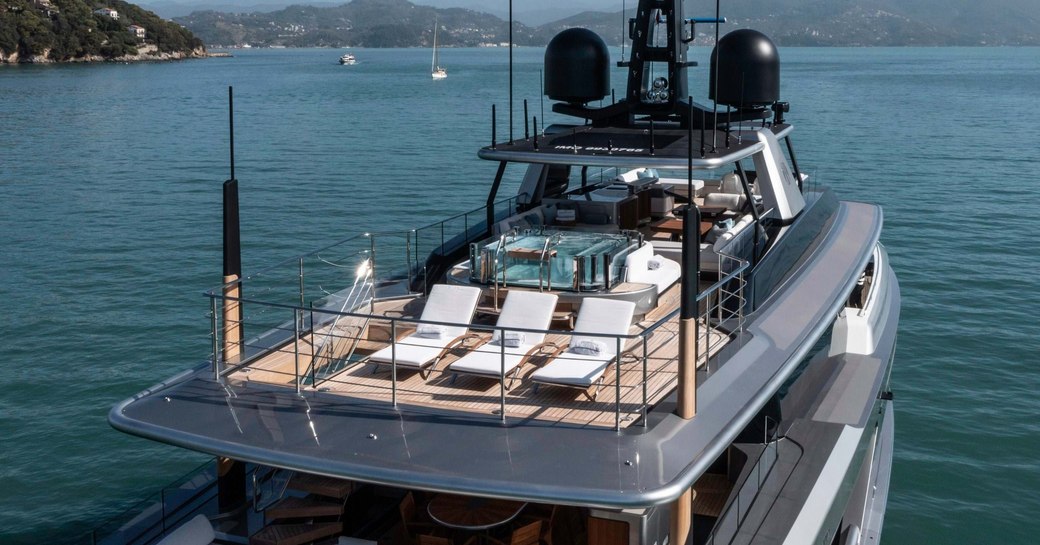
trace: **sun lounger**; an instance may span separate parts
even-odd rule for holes
[[[481,346],[450,365],[448,370],[460,374],[467,374],[498,378],[506,375],[513,374],[507,389],[509,389],[520,370],[530,357],[538,353],[547,346],[556,346],[544,343],[545,334],[526,331],[512,331],[508,330],[495,330],[490,342]],[[497,326],[533,330],[547,330],[550,326],[558,297],[552,294],[527,291],[512,290],[507,296],[497,322]]]
[[[619,356],[618,345],[616,338],[580,335],[583,333],[597,333],[615,335],[628,335],[636,305],[632,302],[594,298],[586,298],[581,303],[570,343],[566,349],[546,365],[531,375],[531,379],[536,383],[584,390],[591,399],[595,399],[598,388],[610,364],[616,362]],[[621,338],[620,353],[625,350],[628,339]]]
[[[437,322],[435,323],[418,323],[416,332],[374,353],[369,357],[369,361],[381,364],[392,364],[396,361],[397,366],[406,368],[419,370],[424,380],[435,367],[438,361],[450,350],[466,339],[475,336],[468,334],[468,325],[471,321],[482,291],[475,287],[438,284],[432,288],[420,318],[420,322]]]

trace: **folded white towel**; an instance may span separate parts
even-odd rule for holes
[[[571,345],[570,350],[576,354],[597,356],[605,352],[605,346],[602,342],[590,340],[582,340]]]
[[[507,331],[503,333],[503,344],[507,347],[515,348],[520,346],[525,343],[526,337],[523,332]]]
[[[654,257],[647,261],[647,269],[651,271],[658,270],[661,266],[661,262],[658,258]]]
[[[440,339],[445,332],[445,329],[441,326],[430,324],[419,324],[416,331],[416,335],[420,337],[434,339]]]

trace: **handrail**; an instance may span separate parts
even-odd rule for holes
[[[643,339],[642,376],[642,403],[639,411],[644,415],[643,424],[647,426],[645,416],[647,409],[647,342],[656,331],[680,314],[678,307],[637,333],[614,334],[462,323],[380,315],[370,313],[321,308],[321,314],[336,316],[335,321],[345,316],[389,324],[391,355],[391,404],[397,405],[397,332],[402,324],[413,325],[424,324],[452,327],[464,326],[471,331],[494,332],[510,331],[531,334],[569,336],[577,334],[589,337],[615,340],[615,429],[620,430],[622,406],[621,401],[621,347],[624,341]],[[744,272],[751,266],[747,261],[735,260],[738,266],[696,296],[697,306],[712,297],[697,321],[707,326],[697,328],[704,333],[696,333],[698,340],[695,344],[695,356],[699,362],[702,355],[701,341],[704,340],[704,352],[710,362],[713,348],[737,335],[743,335]],[[318,326],[312,319],[308,330],[299,326],[307,323],[298,316],[307,310],[295,304],[263,302],[244,297],[227,297],[211,293],[214,303],[217,298],[274,309],[283,309],[292,313],[292,317],[281,320],[282,326],[270,330],[281,334],[275,338],[261,337],[271,344],[251,345],[243,341],[242,358],[233,365],[226,365],[217,374],[218,380],[250,365],[255,359],[277,351],[289,350],[298,361],[300,354],[299,343],[306,335],[315,333]],[[506,418],[504,346],[500,378],[500,418]],[[303,381],[298,363],[293,372],[297,390]],[[728,332],[720,336],[717,327],[729,322]],[[256,354],[248,354],[247,349],[258,349]],[[730,308],[730,303],[735,297],[736,304]],[[288,326],[290,318],[293,325],[291,332]],[[335,380],[331,375],[322,381]],[[735,281],[736,288],[728,288]],[[330,331],[327,336],[335,335]],[[712,340],[713,331],[716,339]]]

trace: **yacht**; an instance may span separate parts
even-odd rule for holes
[[[342,65],[353,65],[357,63],[356,59],[354,55],[349,53],[347,53],[342,55],[339,59],[339,63]]]
[[[447,71],[439,65],[439,62],[437,46],[437,36],[438,26],[435,19],[433,43],[433,49],[431,65],[431,75],[432,79],[447,79]]]
[[[882,530],[893,451],[894,410],[890,386],[901,294],[881,237],[883,213],[877,205],[843,200],[801,171],[794,152],[789,104],[781,100],[779,53],[767,36],[747,28],[725,34],[713,50],[709,76],[698,78],[712,106],[693,101],[687,47],[698,19],[686,18],[680,1],[641,0],[628,29],[632,44],[624,97],[609,102],[611,60],[604,42],[589,29],[564,29],[546,48],[544,86],[554,112],[574,121],[544,127],[533,118],[520,139],[498,141],[496,131],[478,156],[498,165],[483,208],[410,230],[356,234],[246,276],[239,260],[235,180],[225,183],[225,282],[208,292],[211,356],[114,406],[108,420],[117,430],[215,457],[99,543],[555,543],[560,544],[877,543]],[[521,180],[516,194],[499,194],[508,171]]]

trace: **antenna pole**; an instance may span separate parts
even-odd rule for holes
[[[539,69],[540,100],[540,116],[543,120],[543,126],[545,121],[544,108],[544,81],[543,70]],[[538,133],[537,127],[535,127],[535,133]]]
[[[228,91],[229,102],[230,168],[231,178],[223,182],[223,288],[222,292],[223,322],[223,344],[222,355],[225,362],[234,361],[241,353],[241,344],[244,337],[242,319],[243,315],[240,301],[242,288],[240,279],[242,274],[239,211],[238,182],[235,178],[234,163],[233,88],[229,86]]]
[[[510,141],[513,141],[513,2],[510,0],[509,3],[509,129]]]
[[[716,0],[715,34],[714,61],[715,68],[714,75],[714,80],[712,84],[714,88],[714,95],[715,99],[713,102],[713,137],[712,152],[714,153],[717,149],[718,102],[718,79],[720,67],[718,63],[719,49],[719,36],[720,4],[721,0]]]
[[[622,20],[621,47],[621,60],[624,61],[625,53],[626,31],[626,4],[625,0],[622,0],[622,10],[621,14]]]
[[[524,106],[524,113],[525,135],[525,140],[530,138],[529,127],[529,121],[528,102],[525,98],[523,102]]]
[[[230,150],[230,179],[235,180],[235,169],[234,146],[234,125],[233,102],[233,87],[229,86],[228,90],[229,106],[229,122],[230,144],[229,146]]]

